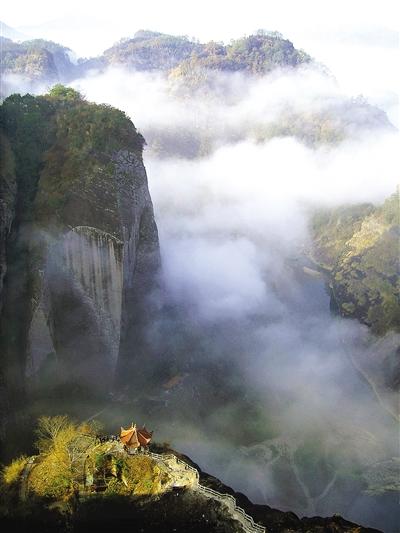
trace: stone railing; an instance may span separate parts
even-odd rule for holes
[[[147,452],[147,454],[157,460],[165,461],[168,460],[172,460],[176,461],[179,465],[183,466],[185,470],[192,472],[194,475],[197,483],[199,483],[199,473],[197,469],[191,466],[183,460],[179,459],[176,455],[172,454],[159,454],[152,452]]]
[[[238,506],[235,498],[231,495],[225,493],[223,494],[200,484],[199,471],[180,459],[175,454],[158,454],[151,452],[147,452],[149,456],[153,457],[156,460],[164,461],[169,460],[174,460],[181,465],[187,470],[194,473],[196,480],[196,489],[205,496],[219,501],[228,507],[233,517],[241,523],[243,530],[247,533],[265,533],[266,531],[265,527],[255,523],[253,518],[245,512],[242,508]]]
[[[28,489],[28,478],[31,471],[37,458],[37,456],[30,456],[25,466],[21,476],[20,479],[20,485],[19,496],[22,501],[25,501],[27,497]]]
[[[230,509],[232,516],[236,519],[241,523],[243,528],[246,533],[265,533],[266,531],[265,527],[255,523],[253,518],[245,512],[242,508],[238,506],[236,501],[234,497],[226,493],[222,494],[210,488],[204,486],[198,483],[197,490],[203,494],[207,497],[213,498],[219,501],[224,504]]]
[[[170,460],[175,462],[181,466],[187,471],[193,473],[195,480],[194,488],[205,496],[219,501],[228,507],[234,519],[238,520],[241,524],[245,533],[266,533],[266,528],[254,522],[253,518],[245,512],[242,508],[238,506],[235,498],[231,495],[224,493],[220,493],[210,488],[200,484],[200,478],[198,470],[179,458],[174,454],[159,454],[149,451],[142,453],[151,457],[156,460],[164,462]],[[27,483],[30,472],[34,465],[37,456],[31,456],[28,460],[21,475],[20,486],[20,498],[25,501],[27,494]],[[87,494],[83,489],[82,495]]]

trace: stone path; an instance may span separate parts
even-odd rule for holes
[[[20,488],[19,495],[21,500],[24,501],[26,500],[28,489],[27,481],[30,473],[34,465],[37,456],[31,456],[28,460],[25,466],[21,476],[20,484]]]
[[[242,508],[238,506],[234,497],[228,494],[223,494],[200,484],[199,472],[193,467],[181,460],[173,454],[156,454],[151,452],[147,454],[156,460],[161,462],[168,467],[174,479],[174,487],[185,487],[200,492],[203,496],[217,500],[227,507],[232,517],[241,524],[245,533],[266,533],[265,527],[254,522],[253,518],[246,513]]]

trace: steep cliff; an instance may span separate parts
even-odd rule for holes
[[[379,362],[366,348],[362,367],[383,388],[388,385],[392,388],[397,388],[400,383],[399,342],[400,324],[400,269],[399,265],[400,249],[400,215],[399,190],[379,206],[365,204],[353,206],[345,206],[330,210],[322,210],[314,216],[312,224],[313,248],[313,258],[323,269],[327,275],[331,293],[331,307],[343,316],[357,319],[370,327],[373,333],[384,338],[380,342],[386,342],[385,360]]]
[[[343,315],[357,318],[370,326],[375,333],[382,334],[390,330],[400,331],[399,280],[399,238],[400,224],[399,217],[400,211],[399,196],[398,192],[387,199],[383,205],[379,207],[367,204],[340,208],[329,211],[321,211],[313,219],[314,258],[330,272],[333,301]]]
[[[15,163],[13,154],[9,143],[5,136],[1,133],[0,144],[0,159],[1,163],[0,170],[1,174],[0,179],[0,311],[2,301],[1,296],[3,285],[3,280],[7,270],[6,251],[6,243],[11,227],[15,211],[16,189]]]
[[[6,244],[10,235],[11,227],[15,214],[16,192],[15,160],[9,142],[1,132],[0,135],[0,230],[0,314],[3,306],[3,284],[7,269],[7,248]],[[0,412],[4,413],[8,411],[9,407],[4,368],[0,367]],[[0,424],[0,440],[5,439],[5,429],[3,424]]]
[[[40,97],[14,95],[5,100],[1,108],[2,150],[10,154],[2,166],[1,190],[8,191],[2,202],[1,254],[4,285],[1,324],[1,351],[7,391],[14,404],[23,403],[27,380],[33,387],[63,387],[67,394],[79,391],[84,394],[105,394],[111,389],[117,365],[125,368],[131,358],[148,356],[144,329],[151,312],[148,306],[148,298],[157,286],[157,276],[160,263],[158,237],[142,156],[144,140],[127,117],[115,108],[87,103],[75,91],[57,86],[47,95]],[[10,144],[15,158],[16,184],[14,188]],[[53,368],[44,380],[43,369]],[[15,213],[11,209],[15,197]]]

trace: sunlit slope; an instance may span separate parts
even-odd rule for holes
[[[312,228],[314,240],[314,258],[329,270],[334,301],[342,315],[357,318],[371,327],[374,333],[383,334],[390,330],[400,332],[399,273],[399,239],[400,235],[399,216],[399,197],[397,192],[386,200],[382,206],[378,207],[368,204],[344,207],[320,212],[313,219]]]

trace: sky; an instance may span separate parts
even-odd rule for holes
[[[398,60],[398,41],[399,9],[397,0],[338,0],[334,1],[320,0],[248,0],[245,4],[228,0],[193,2],[185,0],[148,0],[144,1],[126,0],[87,2],[73,0],[63,3],[46,0],[37,0],[33,2],[23,1],[7,2],[2,5],[1,20],[8,25],[18,29],[28,35],[48,38],[69,46],[80,56],[92,56],[100,53],[122,37],[132,36],[138,29],[150,29],[158,31],[195,37],[202,41],[212,40],[225,41],[262,29],[279,31],[294,42],[295,46],[304,49],[329,68],[338,80],[343,90],[351,95],[364,94],[370,102],[382,106],[389,114],[393,122],[399,124],[397,106],[399,85],[394,66]]]

